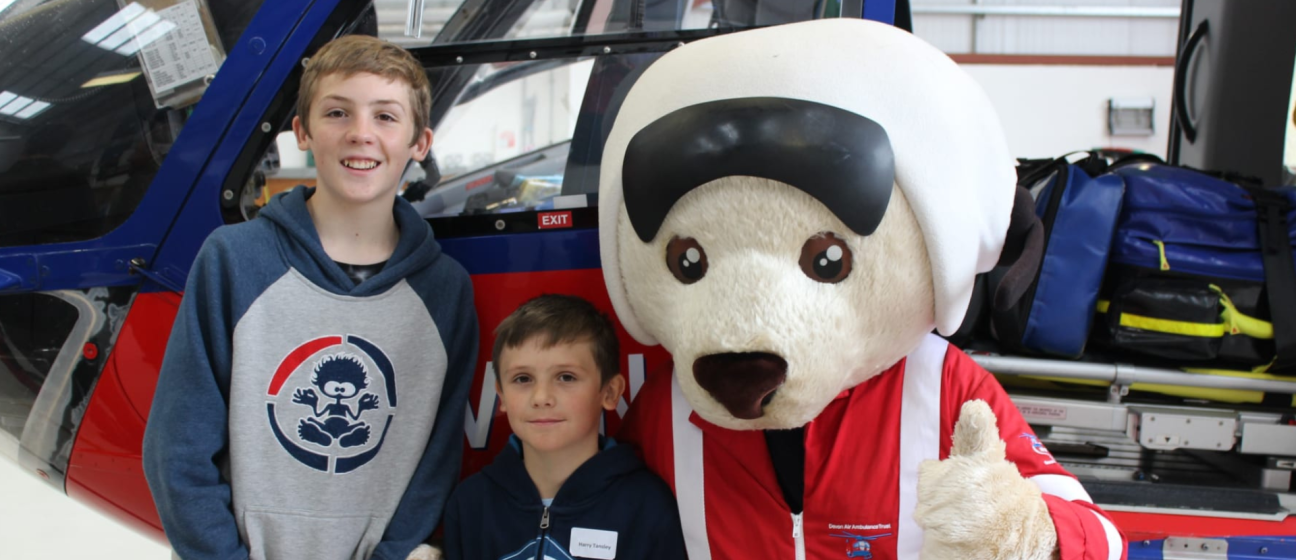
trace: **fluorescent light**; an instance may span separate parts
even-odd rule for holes
[[[128,23],[128,27],[137,35],[160,20],[162,18],[155,12],[150,10]]]
[[[96,45],[107,50],[114,50],[124,45],[132,38],[161,19],[155,12],[148,11],[136,19],[128,23],[110,36]]]
[[[176,25],[170,21],[162,20],[136,36],[133,40],[128,42],[116,50],[117,53],[128,56],[133,55],[141,49],[175,29]]]
[[[0,91],[0,115],[4,115],[22,119],[26,119],[34,116],[48,109],[52,104],[42,101],[38,101],[7,91]]]
[[[35,100],[22,96],[16,96],[11,102],[0,108],[0,115],[13,115],[26,107]]]
[[[95,45],[108,50],[114,50],[119,46],[126,43],[134,34],[129,25],[125,25],[103,40],[99,42]]]
[[[35,101],[16,114],[15,117],[23,119],[31,118],[47,109],[51,104],[47,102],[39,101]]]
[[[82,39],[103,49],[113,51],[125,56],[133,55],[143,48],[176,28],[176,24],[163,19],[153,10],[142,7],[137,3],[133,2],[84,35]]]
[[[82,39],[92,44],[97,44],[106,37],[143,13],[145,9],[137,3],[133,2],[84,35]],[[7,0],[0,0],[1,3]]]
[[[126,83],[132,80],[142,73],[138,71],[100,76],[96,77],[82,84],[81,88],[91,88]]]

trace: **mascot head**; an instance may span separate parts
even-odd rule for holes
[[[731,429],[779,429],[802,426],[820,413],[835,396],[898,363],[934,328],[945,334],[957,329],[969,304],[975,274],[992,268],[1000,256],[1014,200],[1014,166],[993,109],[978,85],[941,52],[900,29],[864,20],[836,19],[787,25],[707,39],[674,50],[649,67],[629,92],[606,143],[600,178],[600,234],[604,275],[614,307],[627,331],[644,344],[661,343],[673,356],[676,377],[689,403],[708,422]]]

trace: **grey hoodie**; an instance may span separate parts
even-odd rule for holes
[[[302,187],[275,197],[255,221],[218,229],[207,239],[192,269],[165,358],[145,438],[145,472],[169,540],[182,559],[402,559],[435,528],[459,470],[465,402],[476,360],[478,333],[470,280],[461,266],[442,254],[429,226],[406,201],[397,198],[393,207],[401,239],[383,271],[357,285],[324,252],[305,204],[314,190]]]

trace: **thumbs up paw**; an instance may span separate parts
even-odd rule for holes
[[[1021,476],[1015,465],[1006,460],[1004,443],[1000,438],[995,415],[984,401],[974,400],[964,404],[954,431],[952,447],[949,458],[943,461],[927,461],[919,466],[918,499],[914,514],[915,521],[924,529],[923,560],[967,559],[976,560],[1046,560],[1057,556],[1057,536],[1045,503],[1037,486]]]
[[[417,548],[412,551],[406,560],[441,560],[443,557],[441,550],[428,544],[420,544]]]

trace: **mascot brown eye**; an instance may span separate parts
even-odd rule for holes
[[[706,254],[700,244],[694,238],[682,238],[675,237],[668,243],[666,254],[667,266],[675,277],[684,284],[691,284],[701,279],[706,273],[708,266]]]
[[[834,234],[829,232],[825,232],[808,239],[803,246],[799,262],[800,267],[804,274],[813,280],[825,283],[836,283],[843,280],[850,274],[852,263],[852,254],[845,242]]]

